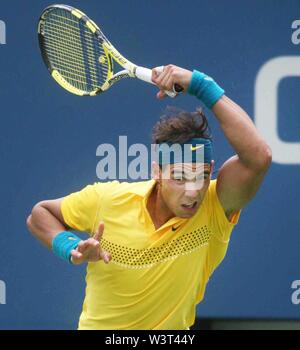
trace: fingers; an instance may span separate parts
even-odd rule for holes
[[[85,254],[89,253],[88,252],[88,251],[93,250],[100,248],[100,244],[99,241],[98,241],[93,238],[90,238],[84,241],[81,241],[78,245],[77,249],[80,253]]]
[[[94,236],[92,237],[96,240],[100,242],[101,239],[104,231],[104,222],[101,221],[99,224],[98,229]]]
[[[170,66],[165,66],[163,69],[163,71],[159,72],[154,68],[152,71],[152,80],[155,84],[161,88],[165,89],[166,87],[165,82],[166,84],[166,77],[170,77],[169,76],[171,73],[171,66],[169,65]]]
[[[102,249],[101,248],[100,255],[101,259],[105,262],[104,263],[108,264],[110,261],[112,257],[111,258],[111,254],[106,251]]]
[[[101,246],[100,245],[99,255],[102,260],[107,264],[109,263],[112,257],[111,258],[111,254],[101,248]],[[97,233],[95,234],[94,239],[96,239],[100,242],[101,239],[103,235],[104,231],[104,222],[100,222]]]
[[[76,250],[72,250],[71,253],[71,260],[72,264],[77,265],[78,265],[84,262],[83,254],[79,252]]]
[[[165,74],[160,83],[161,88],[162,87],[166,87],[164,89],[159,91],[156,96],[157,96],[158,99],[162,99],[168,96],[169,95],[165,92],[168,91],[172,91],[173,89],[173,81],[170,69],[169,72]]]
[[[159,73],[155,68],[153,69],[152,70],[152,77],[151,78],[154,83],[156,83],[156,81],[157,77],[158,79]]]
[[[101,260],[101,252],[100,243],[92,238],[88,240],[83,242],[82,243],[81,241],[76,250],[72,250],[71,252],[72,262],[76,264],[80,264],[86,262],[95,262]]]
[[[110,262],[111,258],[111,254],[102,249],[99,241],[98,241],[93,238],[89,238],[89,239],[80,242],[78,245],[77,249],[72,251],[71,254],[75,263],[90,262],[94,262],[98,261],[102,259],[106,264]]]
[[[72,250],[71,252],[71,256],[74,258],[81,259],[83,256],[83,254],[76,250]]]
[[[167,95],[164,91],[160,90],[156,95],[157,98],[160,99],[164,99]]]
[[[168,65],[164,67],[163,71],[159,73],[155,68],[152,71],[152,80],[159,88],[161,90],[157,95],[158,98],[163,98],[167,95],[163,91],[173,91],[173,86],[176,84],[181,87],[183,92],[187,92],[192,76],[192,72],[188,70],[178,67],[174,65]]]
[[[156,69],[152,69],[152,80],[160,89],[160,90],[156,95],[157,99],[162,99],[166,97],[168,95],[164,92],[167,91],[172,91],[174,83],[173,73],[174,71],[173,66],[169,65],[164,67],[163,71],[159,73]]]
[[[76,249],[71,252],[71,259],[74,264],[80,264],[84,262],[94,262],[98,261],[102,259],[107,265],[112,258],[111,254],[101,248],[100,242],[103,235],[104,229],[104,223],[100,221],[97,231],[93,237],[88,239],[84,241],[80,241]]]

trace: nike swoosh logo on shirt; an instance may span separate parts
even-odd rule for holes
[[[172,226],[172,230],[173,232],[177,230],[181,225],[180,225],[176,227]]]
[[[191,146],[191,151],[194,151],[203,147],[205,146],[203,145],[199,145],[201,146],[194,146],[196,147]]]

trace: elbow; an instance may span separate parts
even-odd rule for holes
[[[272,152],[271,148],[267,145],[266,144],[265,151],[264,159],[265,167],[268,169],[269,168],[272,162]]]
[[[267,172],[272,162],[272,151],[270,147],[266,144],[265,144],[263,148],[259,157],[259,167],[260,171],[264,173]]]
[[[40,209],[40,203],[38,203],[32,208],[31,213],[27,218],[26,221],[26,225],[28,229],[31,233],[33,233],[34,219],[38,213]]]
[[[29,231],[31,231],[32,221],[31,223],[32,218],[32,214],[31,214],[27,217],[26,224],[26,225]]]
[[[30,233],[33,235],[34,235],[34,227],[32,214],[31,214],[27,217],[26,221],[26,225],[29,232]]]

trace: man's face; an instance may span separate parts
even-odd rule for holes
[[[170,211],[177,217],[186,218],[192,217],[195,214],[202,202],[210,182],[213,165],[213,163],[207,164],[177,163],[179,164],[166,165],[160,172],[160,192],[161,198]]]

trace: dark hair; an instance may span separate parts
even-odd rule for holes
[[[195,138],[199,137],[203,138],[212,139],[211,134],[207,119],[201,108],[199,108],[194,112],[189,112],[179,109],[172,107],[168,107],[165,113],[155,125],[154,125],[152,133],[152,142],[156,144],[160,144],[165,142],[174,143],[179,143],[183,144],[190,140],[191,138]]]

